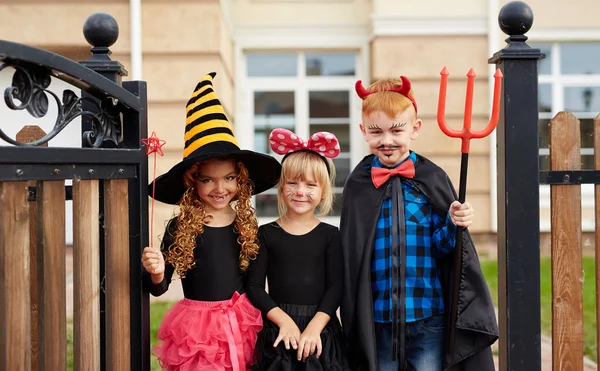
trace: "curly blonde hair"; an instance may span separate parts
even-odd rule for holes
[[[179,203],[180,211],[176,221],[177,227],[173,236],[173,243],[166,251],[165,262],[173,265],[177,273],[181,278],[185,277],[187,271],[193,268],[196,263],[194,255],[194,250],[196,246],[196,237],[204,233],[204,225],[208,223],[210,216],[206,214],[204,202],[198,195],[195,186],[199,171],[206,162],[198,162],[190,167],[183,176],[184,183],[187,189]],[[258,223],[255,215],[255,211],[251,204],[251,198],[254,186],[248,175],[248,171],[243,163],[232,158],[219,158],[219,160],[232,160],[236,166],[238,191],[234,199],[234,209],[236,213],[234,231],[239,235],[236,241],[240,244],[239,267],[242,272],[248,268],[250,261],[256,259],[259,249],[257,234],[258,230]]]

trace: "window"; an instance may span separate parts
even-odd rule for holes
[[[247,57],[247,72],[249,77],[270,77],[295,76],[297,73],[297,57],[293,54],[249,54]]]
[[[594,164],[593,153],[593,120],[600,111],[600,59],[600,42],[589,42],[587,43],[576,43],[530,44],[535,48],[539,48],[547,57],[539,63],[539,138],[540,170],[549,170],[549,131],[548,122],[560,111],[570,111],[581,121],[581,169],[593,169]]]
[[[352,89],[356,80],[356,54],[347,52],[312,52],[274,53],[246,53],[247,94],[250,94],[254,135],[254,150],[281,158],[270,150],[268,136],[271,130],[280,127],[293,131],[306,141],[313,132],[326,131],[334,133],[340,142],[341,154],[334,159],[337,175],[334,187],[334,204],[331,216],[339,216],[341,205],[341,194],[344,183],[351,169],[350,124],[359,122],[354,117],[351,107]],[[256,196],[257,214],[263,217],[277,217],[277,192],[275,188]]]
[[[600,42],[587,42],[585,43],[560,43],[530,44],[535,48],[539,48],[547,57],[539,63],[539,87],[538,91],[539,105],[539,164],[540,170],[549,170],[550,166],[549,155],[549,121],[560,111],[570,111],[580,120],[581,130],[581,168],[585,170],[593,169],[594,164],[593,153],[593,120],[600,111],[600,64],[596,61],[600,60]],[[543,184],[540,188],[540,201],[541,213],[540,227],[542,231],[546,232],[550,231],[550,186]],[[593,208],[594,202],[594,186],[590,184],[584,184],[581,188],[583,209]],[[594,231],[594,225],[593,214],[583,212],[582,231]]]

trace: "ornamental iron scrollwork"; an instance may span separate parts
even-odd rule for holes
[[[11,138],[0,129],[0,139],[17,146],[38,146],[48,142],[61,132],[68,124],[78,117],[87,117],[91,122],[91,130],[82,134],[82,147],[98,148],[102,146],[115,147],[119,146],[121,135],[121,115],[117,107],[117,101],[109,97],[99,102],[91,97],[78,97],[72,90],[64,89],[61,100],[57,94],[48,89],[51,82],[51,76],[49,70],[42,67],[26,64],[11,64],[5,61],[0,67],[0,72],[7,67],[11,67],[15,69],[12,80],[12,85],[4,90],[4,100],[8,108],[12,110],[26,110],[32,117],[41,118],[47,114],[50,102],[49,96],[53,98],[58,109],[57,118],[51,131],[43,137],[35,141],[24,143]],[[83,109],[83,102],[89,102],[95,109],[96,113]]]
[[[115,102],[110,98],[102,101],[97,114],[85,113],[84,114],[90,114],[92,119],[92,130],[83,133],[83,143],[85,147],[97,148],[101,146],[106,147],[116,147],[119,145],[121,136],[121,115],[116,106]],[[93,101],[97,107],[97,102],[90,100],[92,103]],[[80,101],[87,98],[81,98]]]

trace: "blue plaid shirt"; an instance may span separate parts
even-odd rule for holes
[[[402,184],[405,213],[406,234],[405,238],[406,252],[405,284],[399,283],[399,288],[405,291],[405,308],[406,312],[405,321],[411,322],[444,313],[444,307],[441,284],[438,278],[436,263],[436,257],[441,257],[451,251],[455,245],[455,239],[456,227],[450,219],[449,212],[444,219],[435,213],[429,200],[410,183],[402,179]],[[391,323],[392,311],[392,247],[391,225],[392,221],[392,200],[389,198],[383,201],[377,226],[372,259],[372,270],[371,274],[374,312],[374,322]],[[372,163],[372,167],[384,167],[376,156]],[[411,151],[409,156],[405,161],[418,161],[415,153]]]

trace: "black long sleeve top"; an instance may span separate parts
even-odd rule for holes
[[[240,271],[239,262],[240,245],[237,241],[238,234],[234,232],[234,222],[228,226],[220,227],[211,227],[205,224],[203,234],[196,237],[196,246],[194,250],[194,255],[196,262],[195,267],[188,271],[182,281],[183,290],[185,298],[202,301],[218,301],[230,299],[235,292],[244,293],[244,274]],[[150,284],[150,293],[155,296],[159,296],[166,292],[170,283],[175,269],[174,265],[166,264],[164,278],[160,284]],[[164,255],[173,242],[176,225],[175,218],[168,225],[161,246],[161,250]]]
[[[248,270],[246,288],[247,295],[253,304],[265,315],[278,304],[317,305],[319,311],[334,317],[342,296],[343,272],[341,238],[338,228],[322,222],[309,232],[303,235],[292,235],[283,230],[275,221],[260,227],[259,236],[261,243],[260,253]],[[265,278],[268,278],[269,294],[265,291]]]

